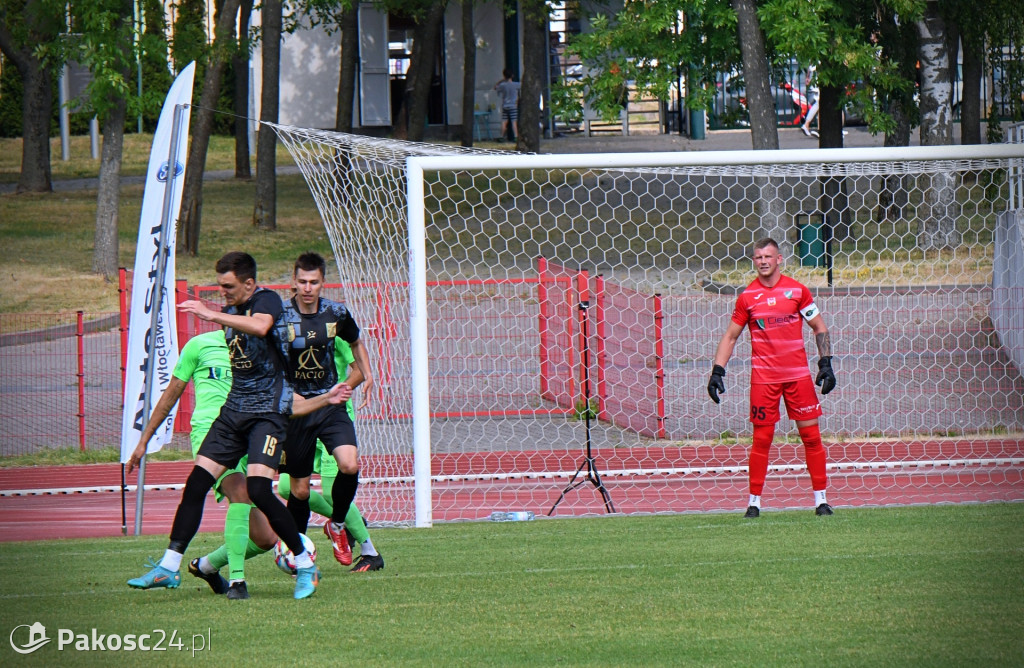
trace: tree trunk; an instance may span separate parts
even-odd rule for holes
[[[775,108],[770,88],[770,75],[764,37],[756,12],[756,0],[731,0],[732,6],[737,15],[739,39],[741,48],[748,109],[750,118],[752,142],[754,150],[774,150],[779,148]]]
[[[194,122],[191,126],[192,139],[187,161],[179,222],[181,241],[177,251],[193,256],[198,254],[202,207],[202,189],[207,152],[212,131],[214,110],[217,104],[224,69],[230,51],[224,43],[231,41],[232,27],[238,14],[239,0],[225,0],[218,22],[214,47],[211,51],[211,62],[205,73],[199,106]]]
[[[822,233],[824,243],[830,243],[833,239],[841,241],[849,237],[850,228],[849,223],[850,216],[845,177],[822,177],[821,182],[821,198],[818,205],[818,211],[822,214],[824,227]],[[819,148],[843,148],[843,108],[845,91],[842,87],[831,85],[821,85],[819,89],[819,107],[818,118],[820,135]]]
[[[983,74],[983,44],[980,39],[976,42],[966,36],[962,44],[962,83],[960,107],[961,127],[961,144],[981,144],[981,81]]]
[[[33,64],[22,75],[24,93],[22,107],[23,139],[21,171],[16,192],[52,192],[49,132],[53,106],[52,92],[53,88],[53,79],[50,73],[33,58]]]
[[[102,124],[103,141],[102,145],[94,239],[94,248],[92,268],[93,273],[100,274],[108,281],[117,273],[119,264],[118,249],[118,216],[120,189],[120,174],[123,152],[123,139],[126,116],[126,102],[122,97],[105,117]]]
[[[341,33],[341,52],[335,128],[338,132],[352,133],[354,120],[354,103],[356,91],[356,77],[359,55],[358,4],[353,2],[352,5],[342,10],[338,20]],[[338,187],[337,191],[341,196],[343,205],[351,200],[353,194],[351,174],[351,157],[349,151],[340,147],[334,155],[335,171]]]
[[[748,111],[750,120],[752,147],[756,150],[777,150],[779,145],[775,107],[770,88],[770,75],[764,37],[756,12],[755,0],[731,0],[732,7],[737,15],[738,32],[741,50]],[[759,238],[774,238],[784,256],[791,255],[792,247],[787,232],[789,225],[786,213],[785,201],[780,196],[779,190],[783,184],[781,178],[758,176],[753,179],[758,195],[755,205],[759,223]]]
[[[240,5],[238,47],[232,57],[232,68],[235,79],[235,89],[233,105],[236,116],[234,124],[235,146],[235,178],[247,180],[251,178],[251,170],[249,136],[249,49],[248,34],[253,4],[253,0],[241,0]]]
[[[29,0],[23,4],[21,15],[13,13],[0,22],[0,49],[19,72],[23,83],[22,118],[22,163],[16,192],[52,192],[49,133],[53,109],[53,78],[43,61],[36,57],[34,51],[37,46],[53,41],[58,33],[64,29],[63,13],[46,14],[48,5],[37,0]],[[24,21],[29,27],[26,44],[19,43],[5,22],[17,20]]]
[[[440,28],[448,0],[439,0],[432,5],[423,21],[417,24],[414,34],[414,40],[404,94],[395,125],[395,137],[411,141],[422,141],[424,133],[432,81],[435,72]]]
[[[888,11],[880,22],[880,41],[882,48],[882,60],[895,63],[901,80],[913,83],[917,77],[917,32],[915,26],[907,22],[898,22],[895,13]],[[884,105],[886,112],[892,116],[896,124],[896,129],[891,133],[887,133],[884,140],[884,146],[910,146],[910,135],[917,109],[912,88],[887,91]]]
[[[938,3],[932,0],[928,2],[924,18],[916,23],[920,37],[919,56],[921,67],[921,84],[920,89],[921,115],[920,142],[922,146],[952,145],[951,81],[945,23],[938,9]],[[922,248],[946,248],[958,245],[959,237],[955,227],[957,215],[955,197],[955,176],[947,171],[932,175],[926,174],[919,179],[919,187],[924,195],[918,214],[920,219],[919,242]]]
[[[935,0],[928,2],[925,17],[916,23],[920,39],[919,50],[920,72],[920,107],[921,113],[920,142],[922,146],[947,145],[952,144],[951,86],[952,80],[949,62],[945,22],[939,13]]]
[[[819,91],[819,110],[818,114],[819,134],[819,148],[843,148],[843,105],[845,101],[845,90],[842,86],[828,85],[821,85]]]
[[[279,113],[280,53],[283,8],[281,0],[266,0],[263,4],[263,36],[261,113],[260,118],[261,122],[278,123]],[[267,126],[261,125],[258,135],[257,148],[257,179],[255,204],[252,222],[255,227],[266,230],[276,230],[276,133]]]
[[[92,271],[110,281],[118,271],[118,220],[120,193],[120,171],[122,162],[127,105],[126,97],[110,93],[106,101],[110,104],[101,114],[103,141],[99,174]],[[110,64],[121,69],[118,73],[125,80],[130,80],[133,63],[130,43],[120,42],[113,45]],[[132,4],[130,0],[119,0],[118,12],[112,26],[113,34],[121,34],[132,25]],[[90,67],[94,69],[101,63],[91,63]],[[111,72],[97,77],[111,77]]]
[[[912,84],[916,79],[917,57],[917,29],[908,22],[898,23],[894,12],[888,10],[880,22],[880,41],[883,61],[895,63],[901,79]],[[885,147],[909,146],[916,107],[913,88],[888,90],[883,104],[886,112],[891,115],[895,123],[895,130],[886,134],[883,142]],[[896,221],[903,219],[905,207],[909,204],[909,192],[912,181],[907,174],[889,174],[882,177],[882,183],[878,191],[878,204],[875,214],[875,221]]]
[[[341,55],[335,129],[340,132],[351,133],[353,126],[353,108],[355,96],[356,73],[359,54],[358,9],[358,3],[353,2],[350,7],[342,10],[339,22],[341,33]]]
[[[474,0],[462,0],[461,4],[462,10],[462,40],[464,55],[464,68],[462,106],[462,129],[461,146],[466,147],[472,147],[473,143],[475,103],[476,70],[476,36],[474,30]]]
[[[543,88],[547,81],[547,68],[549,53],[547,33],[548,9],[545,0],[524,0],[521,4],[523,23],[523,70],[521,82],[518,125],[517,150],[528,153],[538,153],[540,148],[541,116],[540,102]]]

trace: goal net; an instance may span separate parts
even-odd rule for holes
[[[811,287],[831,331],[839,387],[823,399],[822,431],[829,457],[829,501],[844,506],[1024,499],[1024,354],[1024,252],[1019,205],[1009,197],[1019,182],[1024,146],[638,154],[516,155],[274,126],[309,183],[332,243],[345,300],[356,315],[376,366],[372,402],[357,418],[361,465],[360,507],[376,525],[487,518],[492,510],[523,510],[556,515],[742,510],[747,500],[749,337],[743,334],[728,368],[723,404],[711,404],[705,389],[715,347],[728,322],[738,292],[755,277],[749,256],[754,240],[770,235],[783,247],[785,272]],[[777,427],[763,503],[769,508],[812,507],[810,485],[795,425],[785,418]],[[812,367],[817,356],[808,328],[806,345]]]

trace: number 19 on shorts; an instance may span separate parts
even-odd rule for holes
[[[273,457],[276,451],[276,448],[278,443],[278,439],[268,434],[265,438],[265,442],[263,448],[263,453],[269,457]]]

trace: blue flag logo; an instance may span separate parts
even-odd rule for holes
[[[157,178],[159,182],[166,182],[168,179],[169,165],[169,161],[164,161],[160,166],[158,171]],[[179,162],[175,160],[175,171],[174,176],[177,177],[183,173],[185,167]]]

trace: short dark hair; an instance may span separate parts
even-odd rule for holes
[[[754,250],[760,250],[773,245],[779,251],[779,245],[773,238],[767,237],[761,239],[756,242],[754,246]]]
[[[253,257],[247,253],[238,251],[230,251],[221,257],[217,262],[215,266],[215,270],[217,274],[224,274],[230,272],[234,273],[236,277],[239,281],[243,282],[251,278],[255,281],[257,276],[257,266]]]
[[[504,69],[503,70],[503,77],[506,79],[512,79],[513,77],[513,73],[510,69],[506,68]]]
[[[320,254],[313,252],[307,252],[302,254],[296,259],[293,270],[293,277],[299,270],[308,271],[320,271],[322,277],[326,277],[326,261]]]

